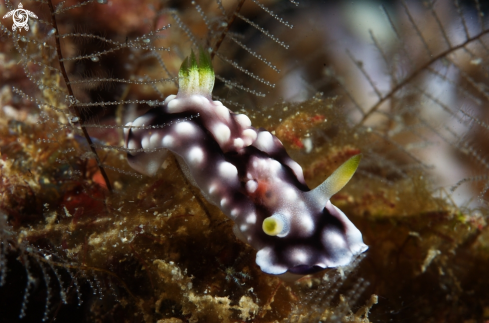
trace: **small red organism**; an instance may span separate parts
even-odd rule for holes
[[[289,144],[292,148],[297,149],[301,149],[305,147],[301,139],[315,126],[325,121],[326,120],[325,116],[317,114],[313,115],[307,113],[301,112],[303,113],[296,114],[290,117],[285,120],[275,129],[275,133],[277,137],[281,139],[285,144]]]

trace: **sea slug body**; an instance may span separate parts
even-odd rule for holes
[[[183,63],[179,73],[179,90],[177,95],[170,95],[160,107],[154,108],[128,125],[125,132],[125,144],[128,149],[128,163],[136,170],[147,175],[155,174],[163,162],[168,149],[177,155],[185,174],[194,185],[199,187],[206,199],[219,207],[235,223],[234,232],[238,238],[257,249],[256,262],[263,272],[275,275],[287,273],[305,275],[327,268],[348,265],[355,256],[369,249],[364,243],[360,232],[340,209],[331,204],[330,197],[340,190],[352,177],[360,161],[360,155],[353,156],[342,165],[323,183],[313,190],[309,189],[305,182],[301,167],[289,157],[280,140],[267,131],[253,128],[247,115],[233,113],[220,102],[212,100],[211,94],[214,83],[214,74],[209,56],[201,49],[198,62],[193,52]],[[150,129],[142,126],[156,126]]]

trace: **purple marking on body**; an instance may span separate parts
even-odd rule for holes
[[[367,250],[360,232],[341,210],[332,205],[329,199],[346,184],[353,175],[360,161],[360,155],[352,157],[336,170],[323,184],[310,191],[305,182],[301,167],[290,158],[279,139],[266,130],[252,128],[250,119],[242,114],[235,114],[220,103],[211,99],[214,76],[209,58],[201,50],[199,66],[194,56],[183,63],[179,74],[180,86],[178,94],[169,96],[161,107],[154,108],[128,125],[135,127],[154,125],[167,125],[150,129],[136,128],[125,132],[126,148],[131,149],[128,153],[129,164],[138,171],[150,176],[156,173],[165,159],[167,149],[178,156],[185,174],[193,184],[199,188],[208,201],[218,206],[235,224],[234,231],[237,237],[257,249],[256,262],[265,273],[276,275],[290,273],[303,275],[313,273],[323,269],[347,265],[359,254]]]

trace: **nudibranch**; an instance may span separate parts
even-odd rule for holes
[[[173,152],[191,183],[199,188],[206,199],[220,208],[235,224],[233,231],[237,237],[257,250],[256,262],[263,272],[275,275],[287,273],[305,275],[329,268],[347,265],[359,254],[368,249],[362,240],[362,235],[345,214],[330,202],[330,197],[340,190],[351,179],[359,164],[362,155],[353,156],[342,165],[323,183],[311,191],[306,184],[301,167],[289,157],[280,140],[266,130],[253,128],[250,120],[245,114],[235,114],[218,101],[213,101],[211,95],[214,84],[214,74],[209,55],[200,49],[198,62],[194,53],[182,63],[179,73],[179,89],[177,95],[169,95],[161,106],[150,110],[125,127],[125,144],[128,151],[127,155],[130,166],[143,174],[152,175],[158,171],[168,151]]]

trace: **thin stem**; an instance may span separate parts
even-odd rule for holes
[[[236,14],[240,11],[243,5],[246,0],[240,0],[236,8],[228,19],[226,28],[224,29],[216,43],[210,55],[211,59],[212,60],[219,49],[223,41],[230,29],[230,27],[236,18]]]
[[[426,70],[429,66],[440,59],[457,50],[463,48],[471,42],[479,39],[483,36],[489,33],[489,29],[488,29],[458,45],[450,48],[443,52],[435,56],[415,71],[409,76],[395,86],[388,94],[383,97],[373,106],[370,109],[363,117],[357,125],[357,127],[363,124],[373,113],[377,111],[382,104],[389,99],[399,90],[404,87],[422,72]]]
[[[59,38],[59,31],[57,25],[55,14],[55,10],[51,0],[49,0],[48,3],[50,10],[52,21],[52,25],[56,32],[55,38],[57,54],[61,72],[65,81],[69,95],[74,98],[74,94],[64,65]],[[83,127],[84,119],[77,105],[73,105],[74,111],[78,119],[85,138],[91,150],[95,157],[96,161],[104,180],[108,190],[112,193],[112,188],[109,180],[104,168],[103,168],[96,150],[93,146],[93,143],[88,133],[87,129]]]

